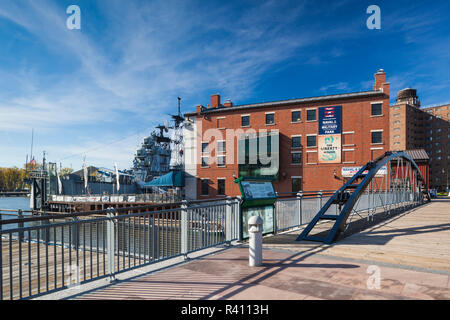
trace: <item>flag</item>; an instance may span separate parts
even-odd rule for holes
[[[84,185],[85,189],[87,189],[88,183],[88,172],[85,159],[84,157],[83,167],[84,175]]]
[[[120,190],[119,175],[118,166],[117,168],[117,163],[115,163],[115,172],[116,176],[117,190],[118,191]]]
[[[58,192],[61,196],[62,192],[62,183],[61,181],[59,172],[57,172],[58,188]]]

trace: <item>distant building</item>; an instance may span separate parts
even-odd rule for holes
[[[263,177],[273,179],[276,191],[280,193],[288,193],[301,191],[336,190],[345,182],[344,173],[363,165],[390,150],[389,107],[389,84],[386,80],[386,73],[381,69],[375,74],[374,90],[324,96],[240,105],[235,105],[229,100],[222,104],[220,94],[211,96],[211,107],[198,106],[195,112],[186,114],[185,145],[186,197],[190,199],[215,198],[226,195],[233,196],[240,195],[238,185],[234,183],[235,178],[242,176]],[[273,160],[271,165],[266,165],[259,157],[264,153]],[[252,145],[259,145],[256,149],[258,157],[252,156]]]
[[[450,105],[444,105],[422,109],[428,114],[425,119],[426,125],[426,141],[425,148],[430,157],[430,187],[442,191],[447,190],[450,185],[450,172],[449,174],[450,166]]]
[[[421,109],[416,89],[407,88],[398,93],[396,104],[391,106],[390,117],[390,146],[391,150],[398,150],[425,149],[430,159],[429,187],[443,191],[447,189],[449,184],[450,154],[449,150],[450,146],[450,131],[449,127],[450,111],[450,105],[447,105]]]
[[[398,94],[397,100],[395,105],[391,106],[390,119],[390,126],[391,130],[390,135],[390,148],[395,151],[402,150],[406,150],[424,148],[426,140],[425,133],[425,124],[424,120],[427,116],[420,108],[420,102],[417,96],[417,90],[408,88],[400,91]]]

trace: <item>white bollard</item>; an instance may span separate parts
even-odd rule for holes
[[[249,242],[249,266],[253,267],[262,265],[262,239],[263,223],[263,219],[259,216],[253,216],[248,220]]]

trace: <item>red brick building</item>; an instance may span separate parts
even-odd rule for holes
[[[343,171],[360,166],[388,151],[390,147],[389,112],[389,84],[386,80],[386,73],[380,69],[375,75],[374,90],[368,91],[325,96],[241,105],[234,105],[230,100],[221,105],[220,94],[212,95],[210,107],[197,106],[196,112],[186,114],[187,123],[185,131],[186,198],[192,199],[215,198],[226,195],[233,196],[240,195],[238,186],[233,180],[241,175],[238,159],[244,147],[243,138],[253,135],[265,136],[265,132],[277,137],[270,140],[274,144],[278,141],[278,145],[270,149],[270,155],[278,154],[274,186],[277,192],[295,192],[300,191],[335,190],[344,183]],[[338,124],[332,131],[320,131],[319,127],[329,123],[327,116],[333,117],[335,113]]]

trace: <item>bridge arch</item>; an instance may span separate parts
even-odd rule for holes
[[[339,189],[329,199],[299,236],[296,241],[306,240],[323,242],[329,244],[333,243],[347,228],[352,221],[353,216],[358,215],[362,218],[360,212],[367,211],[369,220],[380,208],[389,213],[394,209],[409,207],[422,204],[426,198],[430,201],[427,185],[418,166],[412,158],[406,152],[393,152],[389,151],[375,160],[369,162],[364,166]],[[310,233],[318,222],[324,220],[336,221],[326,236],[311,236]],[[365,204],[360,205],[361,199]]]

